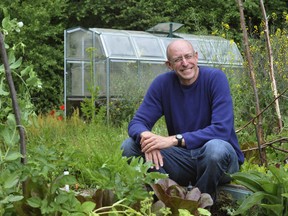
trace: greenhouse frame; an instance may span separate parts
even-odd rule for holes
[[[165,64],[166,58],[166,46],[173,40],[181,38],[185,39],[191,42],[198,53],[199,59],[198,64],[215,67],[238,68],[242,68],[243,59],[235,43],[220,37],[178,33],[174,32],[183,25],[176,23],[170,24],[164,23],[156,26],[146,31],[137,31],[96,28],[91,28],[87,29],[80,27],[71,28],[64,31],[64,91],[65,115],[75,107],[79,105],[84,98],[91,97],[91,92],[97,88],[97,93],[100,98],[106,99],[107,115],[109,117],[109,104],[111,99],[121,97],[121,95],[140,90],[145,92],[153,79],[159,74],[168,71],[168,69]]]

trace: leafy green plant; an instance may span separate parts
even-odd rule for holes
[[[125,199],[119,200],[120,201],[114,203],[110,206],[101,207],[101,208],[95,210],[92,215],[96,216],[103,215],[111,214],[118,215],[122,215],[149,216],[164,215],[162,216],[170,215],[171,211],[167,208],[163,208],[159,210],[158,214],[153,212],[151,207],[153,202],[153,198],[151,197],[146,197],[140,204],[141,208],[138,210],[136,210],[124,204],[125,203]]]
[[[94,62],[95,49],[92,47],[88,48],[86,50],[87,54],[88,53],[90,60],[90,65],[89,76],[90,78],[88,82],[87,80],[86,86],[87,84],[87,89],[89,92],[91,97],[90,98],[86,97],[84,99],[81,103],[81,109],[85,118],[93,123],[97,122],[96,121],[96,112],[98,111],[96,105],[96,101],[98,98],[99,91],[99,87],[95,85],[95,76],[93,72]],[[98,117],[103,115],[99,114]],[[98,118],[97,120],[102,120]]]
[[[254,206],[258,206],[260,215],[266,215],[273,216],[271,215],[280,216],[286,216],[288,213],[288,167],[277,166],[279,167],[269,165],[267,173],[264,173],[257,171],[238,172],[231,175],[235,182],[246,187],[251,190],[253,194],[247,197],[233,215],[238,215],[247,212]]]
[[[19,140],[19,136],[17,132],[15,118],[11,113],[7,118],[6,124],[0,124],[0,145],[1,143],[0,152],[0,206],[11,206],[12,203],[18,200],[22,197],[19,192],[20,192],[18,188],[21,174],[20,159],[23,156],[16,150],[15,145]]]
[[[23,167],[20,163],[20,159],[24,157],[19,152],[19,146],[18,146],[20,138],[18,132],[18,127],[24,127],[21,125],[17,125],[15,119],[15,115],[12,108],[12,102],[9,91],[9,88],[6,82],[6,72],[2,63],[0,66],[0,106],[1,110],[0,117],[0,211],[1,215],[13,209],[13,203],[14,203],[24,198],[21,192],[21,186]],[[18,22],[17,19],[11,19],[9,15],[5,9],[3,9],[4,15],[5,16],[1,24],[0,30],[4,37],[4,44],[8,54],[8,63],[14,79],[16,77],[20,82],[17,88],[17,97],[22,116],[22,121],[27,124],[30,120],[30,117],[34,115],[33,105],[30,100],[29,90],[33,87],[41,88],[41,83],[31,65],[21,69],[22,61],[22,57],[16,58],[15,52],[20,48],[23,52],[24,46],[21,42],[15,45],[11,46],[5,40],[16,32],[20,32],[20,28],[23,26],[23,22]],[[1,55],[5,55],[5,53],[1,51]]]
[[[28,119],[34,112],[34,107],[31,102],[31,98],[29,92],[31,88],[42,88],[42,83],[38,78],[36,73],[31,65],[21,69],[23,57],[17,57],[15,53],[20,49],[23,53],[25,45],[21,41],[17,44],[9,45],[6,41],[9,36],[15,31],[20,32],[20,27],[24,26],[22,22],[18,22],[17,19],[11,19],[8,13],[4,10],[5,17],[2,22],[2,27],[0,27],[0,31],[4,34],[4,39],[5,47],[7,51],[9,67],[12,72],[13,77],[20,81],[17,86],[17,96],[18,101],[22,114],[22,121],[28,121]],[[6,118],[12,111],[12,105],[11,98],[7,96],[9,96],[9,90],[5,76],[4,64],[0,64],[0,106],[1,110],[0,117],[0,123],[5,122]]]
[[[59,187],[65,184],[73,183],[76,181],[69,177],[63,177],[56,179],[57,180],[50,185],[44,185],[34,182],[30,179],[27,183],[29,184],[28,190],[24,199],[24,200],[14,203],[14,207],[17,214],[25,216],[26,215],[54,215],[60,213],[64,215],[85,215],[92,211],[95,207],[95,203],[88,201],[81,203],[76,197],[74,191],[67,192]]]
[[[77,215],[84,215],[92,211],[95,207],[95,203],[89,201],[81,203],[77,198],[73,190],[67,191],[65,189],[65,185],[74,185],[77,181],[74,175],[63,175],[61,167],[61,162],[57,164],[58,157],[54,149],[48,148],[44,146],[40,146],[34,149],[31,149],[33,153],[29,155],[29,159],[22,170],[21,179],[25,179],[26,189],[21,200],[13,203],[15,212],[19,215],[53,215],[57,214],[68,215],[72,215],[77,213]]]
[[[90,187],[94,185],[95,188],[100,189],[107,189],[112,190],[115,195],[115,201],[120,200],[125,198],[125,204],[129,204],[132,205],[143,199],[149,195],[144,185],[153,183],[157,179],[161,179],[167,176],[156,172],[148,173],[148,170],[152,164],[144,163],[143,158],[131,158],[131,159],[123,157],[120,150],[115,150],[108,158],[107,155],[102,155],[98,153],[93,150],[90,152],[92,153],[88,163],[82,164],[74,168],[81,171],[81,175],[86,179],[87,179],[86,184],[90,182]]]
[[[194,214],[198,214],[202,211],[201,215],[209,215],[208,210],[203,210],[204,208],[209,207],[213,205],[213,201],[210,195],[206,193],[201,193],[197,187],[192,188],[192,190],[186,190],[188,189],[179,185],[174,181],[168,178],[164,179],[160,179],[156,184],[152,184],[151,186],[159,200],[155,203],[160,202],[164,203],[165,206],[170,208],[173,214],[178,214],[178,209],[185,209]]]

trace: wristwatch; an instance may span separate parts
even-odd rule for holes
[[[177,141],[178,139],[178,144],[177,145],[178,147],[182,147],[182,143],[183,137],[181,134],[177,134],[176,137]]]

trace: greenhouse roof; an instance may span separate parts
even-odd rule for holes
[[[166,61],[166,48],[169,43],[177,38],[182,38],[191,42],[198,53],[199,59],[199,64],[216,64],[236,66],[241,66],[243,61],[242,57],[235,43],[220,37],[214,36],[208,36],[178,33],[173,32],[173,37],[167,37],[167,34],[163,34],[151,33],[152,29],[149,29],[149,32],[145,31],[118,30],[114,29],[94,28],[86,29],[79,27],[66,30],[66,37],[70,37],[70,43],[74,43],[67,46],[67,58],[87,58],[87,55],[75,56],[69,54],[69,46],[78,49],[77,46],[82,46],[82,50],[92,46],[98,48],[98,55],[104,58],[117,59],[123,59],[157,61]],[[82,42],[75,42],[79,41],[79,37],[82,37]],[[74,40],[72,39],[74,34],[75,34]],[[178,28],[182,26],[179,25]]]

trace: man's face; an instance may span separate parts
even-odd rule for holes
[[[198,53],[194,51],[193,47],[188,42],[184,41],[174,41],[176,42],[172,43],[168,50],[168,60],[166,64],[170,69],[175,70],[176,73],[179,78],[182,85],[190,85],[195,82],[198,76],[199,72],[198,65],[197,66],[198,58]]]

